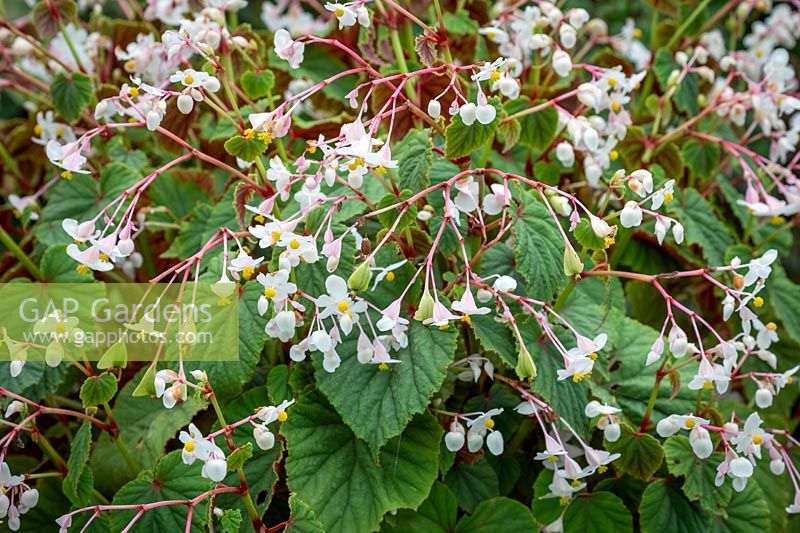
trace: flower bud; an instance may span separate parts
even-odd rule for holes
[[[759,388],[755,394],[755,402],[758,407],[762,409],[765,409],[771,406],[773,402],[773,396],[772,392],[765,388]]]
[[[354,291],[361,291],[368,288],[371,277],[371,272],[368,260],[364,261],[353,272],[348,279],[348,287]]]
[[[430,100],[427,107],[428,114],[434,119],[438,119],[441,115],[441,103],[437,100]]]
[[[604,438],[609,442],[616,442],[621,435],[621,429],[619,424],[607,424],[603,430],[604,434]]]
[[[97,368],[104,370],[110,368],[125,368],[127,364],[127,349],[126,344],[122,339],[110,347],[103,355],[97,363]]]
[[[421,322],[430,318],[433,316],[434,300],[429,291],[426,289],[422,296],[416,311],[414,315],[414,319]]]
[[[573,276],[582,272],[584,266],[579,256],[570,243],[566,243],[563,261],[563,271],[566,276]]]
[[[518,354],[518,361],[515,370],[518,376],[522,379],[527,379],[532,380],[536,378],[537,374],[536,366],[529,352],[525,346],[522,346]]]

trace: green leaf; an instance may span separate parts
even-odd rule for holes
[[[499,496],[499,481],[496,473],[487,460],[483,458],[474,463],[460,463],[453,466],[447,473],[443,482],[448,486],[456,497],[459,507],[470,513],[484,500]]]
[[[477,506],[471,515],[462,517],[456,528],[457,533],[479,533],[487,531],[532,531],[536,529],[536,524],[530,511],[526,506],[519,502],[505,497],[499,497],[484,501]]]
[[[725,250],[734,243],[727,227],[716,216],[711,206],[696,189],[684,189],[683,194],[683,206],[674,206],[673,210],[677,213],[679,221],[684,225],[686,243],[700,245],[707,260],[713,265],[723,265]]]
[[[343,360],[335,373],[327,373],[322,367],[321,357],[315,360],[316,376],[320,390],[325,394],[350,428],[375,452],[390,439],[400,434],[414,415],[426,410],[431,395],[440,388],[446,375],[447,367],[452,361],[456,346],[457,329],[452,327],[445,330],[427,327],[418,322],[413,322],[408,331],[408,346],[392,356],[400,361],[386,370],[380,370],[377,365],[363,364],[357,361],[357,337],[355,333],[345,339],[337,350]]]
[[[732,488],[728,482],[719,487],[715,485],[716,469],[725,457],[722,453],[713,453],[708,459],[700,460],[693,452],[688,437],[681,435],[675,435],[666,440],[663,446],[669,472],[675,476],[685,476],[683,488],[684,495],[691,501],[698,501],[703,509],[714,513],[725,508],[730,500],[732,493]]]
[[[546,207],[526,193],[524,206],[520,212],[514,214],[514,253],[517,269],[525,279],[528,296],[548,302],[565,282],[562,267],[564,248],[563,240]]]
[[[54,78],[50,88],[54,106],[59,113],[70,123],[76,121],[79,117],[82,111],[87,109],[91,101],[93,94],[93,86],[92,79],[87,75],[77,72],[68,73],[60,72]]]
[[[516,365],[516,355],[517,350],[514,335],[508,325],[497,321],[490,315],[473,315],[470,321],[475,335],[485,350],[493,352],[497,355],[507,364],[512,367]]]
[[[245,444],[237,448],[232,452],[230,454],[227,459],[227,470],[230,472],[234,472],[245,464],[253,455],[253,447],[252,442],[246,442]]]
[[[65,25],[70,21],[76,18],[77,12],[77,4],[72,0],[56,0],[50,1],[40,0],[34,5],[31,15],[38,35],[40,39],[50,39],[59,33],[61,23]]]
[[[400,533],[411,531],[423,531],[433,533],[447,533],[455,530],[457,517],[457,504],[456,497],[448,487],[437,480],[433,485],[429,495],[416,511],[405,509],[398,510],[394,517],[388,514],[381,530]]]
[[[373,530],[377,528],[384,513],[391,509],[415,508],[425,499],[437,475],[439,446],[443,431],[431,415],[420,415],[412,421],[402,435],[390,441],[380,452],[376,461],[365,442],[359,440],[342,421],[336,412],[318,392],[309,392],[295,404],[280,431],[287,439],[288,454],[286,472],[289,489],[312,508],[325,529],[330,533]]]
[[[720,163],[720,151],[718,143],[700,141],[696,139],[690,139],[682,148],[683,159],[695,175],[704,178],[714,178],[712,174]]]
[[[151,468],[164,453],[165,445],[176,436],[177,431],[187,425],[201,408],[201,403],[191,397],[185,402],[179,403],[171,409],[165,409],[161,401],[154,399],[149,396],[135,397],[131,395],[147,369],[143,369],[127,382],[113,404],[114,417],[120,429],[120,438],[128,445],[135,460],[145,468]],[[121,454],[106,432],[99,437],[90,463],[94,472],[98,490],[105,493],[113,493],[123,484],[136,475],[127,466]]]
[[[585,218],[581,218],[574,231],[573,234],[580,245],[588,249],[595,250],[605,250],[605,241],[594,233],[589,220]]]
[[[788,278],[783,268],[779,265],[774,263],[772,266],[772,272],[767,284],[769,299],[776,314],[780,318],[787,333],[794,339],[800,341],[800,287]]]
[[[242,513],[240,509],[226,509],[219,519],[222,527],[221,531],[224,533],[239,533],[242,522]]]
[[[66,218],[72,218],[84,220],[87,215],[94,213],[97,202],[97,192],[96,185],[90,176],[83,174],[75,174],[71,180],[61,180],[53,186],[50,192],[49,200],[42,210],[43,218],[47,220],[58,221],[60,228],[60,221]]]
[[[291,513],[291,519],[288,526],[285,528],[286,533],[325,533],[325,529],[321,523],[317,520],[316,515],[308,505],[293,494],[290,496],[288,501]]]
[[[125,164],[117,162],[113,162],[104,166],[101,171],[100,184],[101,199],[115,199],[121,195],[124,191],[132,186],[141,179],[141,174]]]
[[[494,136],[497,124],[500,119],[500,111],[495,99],[491,99],[490,104],[495,106],[497,110],[497,115],[492,123],[488,124],[481,124],[477,120],[472,124],[468,126],[464,125],[460,115],[455,115],[445,132],[446,143],[445,150],[445,156],[449,159],[458,159],[470,155],[490,143]]]
[[[470,18],[468,11],[461,9],[454,12],[448,11],[444,11],[442,15],[443,17],[444,26],[447,30],[447,33],[453,35],[473,35],[477,34],[479,26],[477,22]]]
[[[376,205],[378,210],[383,209],[404,200],[406,200],[412,196],[412,191],[405,189],[401,191],[399,199],[395,194],[389,193],[385,194]],[[395,228],[395,232],[399,233],[414,223],[417,216],[417,207],[412,203],[401,217]],[[377,215],[379,220],[385,228],[390,229],[396,221],[399,211],[393,210],[389,210]]]
[[[275,83],[275,77],[272,71],[268,70],[256,73],[251,70],[247,70],[240,78],[241,86],[247,96],[253,100],[257,100],[270,95]]]
[[[620,438],[615,442],[604,441],[605,448],[612,453],[620,453],[621,457],[613,463],[617,470],[628,473],[643,480],[649,480],[661,464],[664,457],[664,452],[658,440],[649,434],[636,432],[627,424],[622,424]]]
[[[168,454],[158,461],[154,469],[144,471],[134,480],[128,483],[119,490],[113,500],[113,505],[143,504],[167,500],[184,500],[191,499],[212,488],[215,484],[200,474],[202,462],[198,461],[189,466],[183,463],[180,449]],[[146,512],[140,517],[131,531],[149,532],[162,531],[185,531],[188,509],[186,505],[168,505],[154,508]],[[204,499],[196,505],[193,512],[191,525],[192,531],[203,531],[208,515],[209,499]],[[137,509],[119,510],[111,512],[114,529],[118,531],[124,529],[137,513]]]
[[[287,365],[278,365],[270,369],[267,379],[267,388],[270,402],[275,405],[292,398],[292,392],[289,385],[289,369]]]
[[[87,505],[93,486],[93,478],[91,470],[86,466],[92,442],[91,423],[84,422],[74,436],[71,443],[70,455],[67,464],[67,474],[62,483],[64,494],[76,505]]]
[[[550,106],[534,113],[523,116],[518,119],[520,123],[521,127],[519,143],[530,148],[538,150],[543,150],[549,146],[555,136],[558,125],[558,113],[554,107]],[[527,102],[521,109],[532,107],[544,102],[540,100],[535,102]]]
[[[725,512],[711,517],[707,531],[725,533],[747,533],[755,531],[768,531],[770,524],[770,513],[765,494],[755,481],[750,480],[742,492],[733,491],[730,501]]]
[[[115,376],[109,373],[103,373],[97,376],[91,376],[86,379],[80,389],[80,397],[82,402],[85,407],[101,405],[111,400],[117,392],[117,382]]]
[[[225,150],[231,155],[248,162],[252,162],[267,149],[267,143],[257,138],[248,139],[240,135],[237,135],[227,140],[224,145]]]
[[[413,191],[419,191],[425,189],[430,183],[429,173],[432,165],[432,151],[433,147],[429,130],[421,130],[415,129],[407,133],[394,150],[394,155],[398,162],[398,172],[397,183],[400,189],[409,189]]]
[[[668,480],[659,480],[649,485],[643,494],[639,509],[640,526],[643,533],[661,533],[665,532],[686,533],[692,533],[700,531],[707,531],[705,515],[700,508],[686,499],[675,482]]]
[[[583,494],[573,499],[565,511],[563,518],[564,533],[616,533],[633,531],[633,520],[630,512],[620,498],[609,492],[600,492],[589,494]]]

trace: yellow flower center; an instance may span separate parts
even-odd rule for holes
[[[466,314],[461,317],[461,321],[465,322],[463,323],[471,324],[471,316],[468,314]]]
[[[619,154],[617,150],[611,150],[609,154],[610,159],[613,161],[617,160],[619,158]]]
[[[310,154],[314,154],[315,153],[317,149],[317,145],[314,143],[310,142],[308,143],[308,147],[307,149]]]
[[[666,192],[664,195],[664,201],[668,203],[672,201],[674,198],[674,196],[672,192]]]
[[[642,37],[642,33],[641,29],[635,28],[633,31],[633,36],[638,39]]]
[[[761,297],[755,297],[753,300],[755,307],[760,308],[764,305],[764,299]]]
[[[615,87],[617,83],[617,80],[614,78],[609,78],[608,83],[609,87]]]
[[[66,326],[65,328],[64,324],[58,324],[56,327],[56,332],[60,333],[64,333],[66,330]]]
[[[599,473],[603,473],[607,471],[609,469],[604,465],[602,465],[598,467],[598,471]]]
[[[295,250],[299,248],[300,246],[300,242],[296,239],[292,239],[289,244],[289,247]]]
[[[104,253],[100,253],[99,256],[99,260],[102,262],[107,262],[109,261],[109,257],[108,255]]]
[[[242,275],[245,280],[249,280],[252,276],[254,272],[254,268],[251,266],[246,266],[242,271]]]
[[[343,9],[341,8],[336,8],[336,10],[334,12],[336,17],[342,17],[344,14],[345,13]]]
[[[770,221],[772,225],[779,225],[785,223],[785,218],[781,216],[776,215],[771,218]]]
[[[36,135],[40,135],[43,131],[43,127],[40,125],[38,124],[34,126],[34,130],[33,130]]]
[[[281,234],[281,232],[279,231],[272,231],[271,234],[272,239],[275,241],[276,241],[280,240]]]
[[[792,384],[793,382],[793,376],[788,376],[786,379],[787,384]]]
[[[556,463],[558,460],[558,456],[554,455],[552,455],[547,458],[548,463],[549,462],[552,463]]]
[[[348,168],[352,171],[353,171],[362,166],[365,164],[365,160],[361,157],[356,157],[348,166]]]
[[[66,179],[67,180],[71,180],[73,176],[72,172],[68,170],[66,170],[61,173],[62,178]]]
[[[572,380],[573,378],[573,382],[577,383],[579,382],[587,379],[591,376],[591,372],[590,372],[582,374],[578,373],[574,374]]]
[[[760,445],[763,441],[763,437],[760,435],[755,435],[752,440],[753,444],[758,445]]]
[[[260,215],[256,215],[254,218],[257,222],[262,223],[265,221],[265,217],[264,216],[259,214]]]
[[[248,128],[243,131],[242,135],[245,139],[250,140],[252,140],[255,136],[255,132],[250,128]]]
[[[570,503],[570,499],[566,496],[561,496],[559,500],[560,505],[562,506],[566,506]]]
[[[187,85],[191,85],[194,81],[193,77],[191,75],[187,75],[184,79],[184,84]]]
[[[385,371],[389,369],[389,365],[387,363],[383,362],[378,365],[378,369],[381,371]]]
[[[375,172],[379,174],[383,174],[387,172],[386,168],[383,165],[379,165],[379,166],[375,168]]]
[[[613,101],[611,104],[611,108],[614,112],[618,112],[621,107],[620,103],[617,101]]]
[[[610,236],[608,236],[604,238],[604,246],[605,248],[609,248],[611,246],[615,243],[615,238]]]
[[[339,312],[344,313],[349,310],[349,303],[346,301],[340,301],[337,305],[337,310],[338,308]]]
[[[703,389],[708,390],[712,389],[713,387],[713,381],[711,380],[705,380],[703,384]]]
[[[258,134],[258,139],[267,144],[269,144],[270,143],[272,138],[271,133],[267,132],[262,132]]]
[[[286,411],[283,411],[279,412],[277,417],[280,422],[285,422],[288,418],[288,414]]]
[[[490,418],[489,418],[485,420],[485,426],[490,429],[493,429],[495,425],[495,422]]]
[[[264,296],[268,298],[274,298],[276,295],[276,290],[272,287],[266,287],[264,290]]]
[[[385,279],[390,282],[394,280],[395,278],[395,274],[392,272],[388,272],[386,275]]]
[[[189,441],[184,444],[184,448],[187,452],[192,453],[195,449],[195,445],[193,441]]]
[[[130,87],[128,90],[129,95],[134,97],[138,96],[140,92],[138,87]]]
[[[685,426],[687,429],[691,429],[695,427],[696,423],[694,419],[692,418],[688,418],[685,422]]]
[[[576,479],[572,481],[571,484],[573,487],[577,487],[582,483],[578,480]]]
[[[757,50],[755,53],[756,57],[761,58],[763,57],[764,53],[762,50]]]
[[[766,324],[766,328],[770,330],[771,331],[776,331],[777,329],[777,325],[773,322],[768,322],[770,323]]]
[[[493,71],[490,75],[491,82],[492,81],[496,81],[500,79],[501,75],[498,71]]]
[[[80,264],[76,266],[76,271],[81,274],[84,275],[89,273],[89,268],[82,264]]]
[[[133,60],[129,60],[124,65],[126,70],[131,71],[135,69],[136,67],[136,62]]]

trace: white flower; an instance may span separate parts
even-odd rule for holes
[[[491,310],[485,307],[478,308],[468,285],[466,289],[459,301],[453,302],[451,306],[453,310],[462,314],[465,318],[471,315],[481,315],[489,313]]]
[[[553,53],[552,60],[553,68],[560,77],[565,77],[569,75],[572,69],[572,63],[570,55],[566,52],[562,50],[558,50]]]
[[[698,372],[688,384],[689,390],[709,390],[716,386],[717,392],[721,394],[726,392],[729,385],[730,377],[722,365],[712,363],[708,357],[702,356],[700,362]]]
[[[89,174],[90,171],[82,169],[86,162],[86,158],[81,153],[84,149],[84,144],[82,140],[78,140],[73,142],[62,145],[57,141],[49,141],[46,146],[46,154],[48,158],[52,163],[66,171],[64,177],[70,177],[70,173],[78,173]]]
[[[486,194],[483,199],[483,208],[485,213],[491,216],[499,214],[502,210],[510,204],[510,194],[505,184],[491,184],[491,194]]]
[[[556,146],[556,157],[561,164],[565,167],[570,167],[574,164],[575,156],[573,148],[571,144],[567,141],[563,141]]]
[[[275,53],[282,59],[286,60],[292,69],[298,69],[304,58],[304,43],[292,40],[288,31],[284,29],[280,29],[275,33],[274,40]]]
[[[230,261],[230,267],[233,272],[241,272],[242,276],[245,280],[249,280],[251,278],[259,264],[264,260],[263,256],[256,259],[243,251],[240,251],[237,257]]]
[[[85,250],[81,251],[79,247],[74,243],[67,246],[67,254],[72,258],[80,263],[79,270],[81,266],[87,269],[99,271],[109,271],[113,269],[112,257],[108,254],[101,251],[100,247],[93,242],[91,246]]]
[[[275,317],[266,324],[265,331],[270,337],[278,338],[283,342],[287,342],[293,337],[296,325],[297,325],[295,313],[290,310],[284,310],[277,313]]]
[[[178,374],[172,370],[166,369],[157,372],[154,379],[154,383],[156,391],[156,396],[161,398],[165,408],[170,409],[176,405],[180,401],[186,401],[188,394],[187,387]],[[166,387],[167,384],[172,384],[168,387]]]
[[[744,424],[742,430],[729,440],[738,453],[761,458],[761,445],[773,438],[760,427],[762,422],[758,413],[754,412],[749,415]]]
[[[261,315],[265,314],[268,307],[269,301],[275,302],[276,306],[281,306],[290,295],[297,292],[297,285],[289,281],[290,274],[288,270],[279,270],[275,272],[266,274],[260,273],[256,279],[264,288],[263,295],[259,298],[258,305],[258,310]]]
[[[452,452],[457,452],[462,448],[465,442],[465,431],[462,425],[455,420],[450,424],[450,430],[446,433],[444,438],[447,449]]]
[[[636,201],[628,201],[624,207],[620,214],[620,222],[624,228],[629,228],[636,227],[641,224],[643,215],[641,208]]]
[[[466,126],[472,125],[475,121],[477,117],[477,106],[473,103],[469,102],[460,107],[458,112],[463,124]]]
[[[778,254],[776,250],[770,249],[759,258],[755,259],[750,262],[748,271],[744,277],[744,286],[747,287],[759,280],[764,280],[768,278],[772,270],[770,265],[776,260]]]
[[[11,194],[7,197],[9,202],[13,208],[15,213],[21,216],[24,211],[29,207],[35,208],[36,204],[36,198],[32,195],[21,197],[15,194]],[[39,214],[33,210],[30,213],[30,220],[39,220]]]
[[[512,276],[502,275],[497,278],[493,284],[493,288],[498,291],[507,292],[513,292],[517,287],[517,282]]]
[[[738,492],[743,491],[746,486],[748,479],[753,475],[753,464],[746,458],[742,457],[738,457],[729,462],[728,474],[733,478],[733,488]]]
[[[427,111],[430,116],[435,120],[441,116],[441,105],[439,101],[434,99],[428,102]]]
[[[714,446],[709,433],[706,429],[700,426],[695,426],[690,432],[689,438],[690,444],[696,456],[701,459],[705,459],[709,457],[713,451]]]
[[[475,115],[478,122],[485,125],[491,124],[494,120],[496,116],[496,108],[492,105],[488,103],[484,92],[479,92],[477,100],[477,105],[475,109]]]
[[[709,420],[691,415],[671,415],[658,422],[656,429],[659,436],[666,438],[675,434],[682,429],[688,429],[690,430],[697,426],[709,423]]]
[[[757,406],[762,409],[765,409],[771,406],[773,402],[773,394],[769,389],[765,388],[759,388],[755,394],[755,401]]]
[[[349,334],[352,329],[353,323],[358,322],[358,315],[365,312],[367,308],[366,303],[362,300],[354,300],[350,296],[346,281],[339,276],[331,275],[326,280],[326,289],[328,293],[321,296],[317,299],[317,305],[320,310],[320,318],[323,319],[332,316],[338,317],[340,326],[345,335]]]
[[[184,86],[190,88],[195,88],[202,87],[205,81],[211,77],[208,73],[191,69],[186,70],[179,70],[169,77],[170,82],[176,83],[180,83]]]

